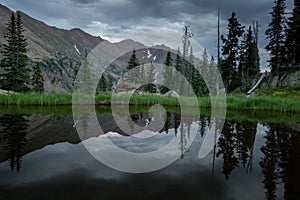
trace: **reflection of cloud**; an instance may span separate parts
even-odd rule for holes
[[[246,174],[241,166],[232,175],[229,183],[223,179],[221,164],[220,160],[216,160],[214,179],[212,181],[212,153],[206,158],[199,160],[197,156],[202,139],[198,133],[190,150],[182,160],[178,160],[168,167],[153,173],[135,175],[117,172],[103,165],[93,158],[86,150],[82,144],[73,145],[68,143],[64,143],[51,145],[27,155],[24,158],[24,164],[21,173],[17,174],[8,173],[6,166],[0,165],[0,171],[1,177],[0,181],[1,193],[1,197],[8,199],[19,199],[20,196],[31,199],[35,197],[45,196],[45,198],[53,199],[53,195],[58,199],[62,199],[67,198],[76,199],[85,197],[104,196],[108,198],[120,198],[127,199],[133,195],[137,198],[162,199],[178,198],[187,199],[263,199],[264,194],[261,182],[261,173]],[[98,139],[112,139],[116,143],[129,146],[146,148],[148,146],[157,147],[159,142],[167,140],[174,136],[174,129],[170,129],[168,134],[163,133],[155,135],[158,138],[152,137],[148,144],[142,147],[139,142],[131,137],[120,136],[113,132],[109,132],[106,136],[102,135],[97,138],[92,138],[89,140],[105,150],[105,145],[104,147],[97,143]],[[259,158],[261,157],[259,149],[264,141],[263,137],[267,127],[258,123],[254,157],[255,169],[258,169]],[[193,122],[191,131],[196,132],[198,123]]]
[[[113,170],[101,164],[90,156],[84,148],[82,144],[74,145],[65,143],[49,146],[41,150],[36,151],[24,157],[25,163],[21,173],[17,175],[10,173],[3,172],[4,168],[0,166],[1,180],[0,178],[1,194],[2,197],[9,197],[9,199],[19,199],[20,196],[31,198],[43,195],[44,199],[56,197],[60,199],[70,198],[75,199],[86,197],[94,197],[104,196],[108,198],[120,198],[127,199],[133,196],[137,198],[162,199],[178,198],[187,199],[250,199],[262,199],[264,194],[260,191],[264,188],[259,184],[261,179],[254,174],[250,175],[242,175],[243,171],[237,171],[236,176],[232,176],[232,180],[229,185],[223,178],[220,163],[217,163],[215,177],[213,181],[211,177],[211,162],[208,158],[201,160],[197,159],[198,146],[202,139],[198,136],[188,155],[182,160],[177,161],[170,166],[162,170],[148,174],[138,174],[140,175],[121,173]],[[145,190],[147,194],[145,197]]]

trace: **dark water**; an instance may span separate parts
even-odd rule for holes
[[[125,136],[113,122],[112,117],[107,108],[98,108],[98,118],[105,121],[103,128],[116,144],[135,151],[146,146],[149,151],[158,147],[173,137],[179,137],[188,140],[190,134],[196,133],[196,137],[190,148],[185,148],[185,142],[181,140],[178,146],[178,151],[182,152],[182,157],[166,168],[151,173],[137,174],[123,173],[110,168],[102,164],[89,154],[81,142],[74,127],[74,123],[70,108],[41,109],[33,108],[6,108],[0,112],[0,199],[244,199],[300,199],[300,119],[299,115],[276,113],[252,112],[228,112],[224,127],[217,140],[215,148],[203,159],[198,158],[199,149],[207,130],[210,118],[208,110],[197,119],[193,114],[182,114],[176,109],[168,110],[166,123],[154,140],[144,141],[144,146],[136,139],[131,136]],[[136,124],[143,125],[151,116],[143,109],[137,109],[132,111],[131,117]],[[98,136],[89,136],[87,140],[93,140]],[[116,137],[115,133],[121,133]]]

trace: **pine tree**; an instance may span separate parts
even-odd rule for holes
[[[288,29],[286,30],[287,34],[287,39],[286,43],[287,51],[287,58],[288,64],[293,65],[300,65],[300,0],[294,0],[294,7],[292,15],[293,16],[289,18],[288,25]]]
[[[20,12],[17,12],[17,18],[15,18],[15,14],[13,12],[9,22],[7,25],[7,32],[5,36],[8,44],[4,44],[3,57],[1,64],[1,66],[5,72],[2,76],[0,86],[2,89],[15,91],[18,92],[24,92],[29,91],[29,70],[27,67],[27,63],[29,59],[27,55],[26,56],[27,50],[27,43],[22,33],[24,32],[23,27],[23,23],[21,19]]]
[[[182,81],[180,77],[181,77],[180,74],[183,74],[182,65],[181,53],[179,47],[178,49],[175,60],[175,67],[174,80],[177,80],[175,84],[175,87],[178,92],[181,91],[182,91]]]
[[[181,53],[179,49],[180,48],[178,48],[175,61],[175,67],[176,71],[181,72],[182,70],[182,64]]]
[[[88,53],[86,51],[82,61],[81,67],[77,74],[76,83],[75,81],[73,89],[75,92],[79,92],[87,94],[93,94],[97,88],[94,87],[94,82],[96,79],[91,70],[89,67]]]
[[[136,51],[137,50],[133,49],[133,52],[130,58],[128,63],[127,70],[130,70],[140,65],[138,60],[137,58]]]
[[[135,69],[136,67],[140,65],[140,64],[137,58],[136,51],[134,48],[131,56],[128,62],[127,70],[130,71],[127,74],[127,82],[131,84],[139,84],[140,80],[139,72]]]
[[[192,75],[192,79],[191,83],[194,91],[197,96],[205,96],[207,93],[208,92],[206,84],[203,78],[204,77],[210,78],[206,76],[210,75],[208,73],[208,55],[206,49],[205,49],[202,56],[202,61],[198,67],[197,66],[198,70],[195,69],[196,65],[195,67],[193,67]],[[199,72],[200,70],[200,74]]]
[[[155,85],[153,83],[155,80],[155,68],[153,64],[154,63],[151,63],[148,76],[146,77],[148,77],[147,80],[148,78],[147,83],[148,83],[146,87],[146,91],[150,92],[151,93],[155,93],[156,91]]]
[[[164,80],[164,87],[163,85],[160,89],[161,93],[165,93],[169,91],[170,90],[166,87],[168,86],[169,88],[172,84],[173,69],[171,68],[172,64],[172,58],[171,53],[172,52],[168,51],[165,62],[165,67],[166,65],[165,69]]]
[[[229,17],[228,30],[228,34],[226,38],[223,34],[221,37],[223,43],[222,52],[223,58],[221,61],[220,66],[223,80],[226,88],[228,92],[230,92],[236,89],[241,83],[240,77],[237,71],[237,67],[239,58],[240,44],[240,37],[243,35],[244,31],[244,27],[241,25],[236,16],[236,13],[232,12],[232,15],[230,19]]]
[[[202,56],[202,61],[201,72],[203,77],[208,77],[209,75],[209,62],[208,58],[209,60],[208,54],[206,49],[205,48]]]
[[[258,70],[257,63],[257,47],[255,39],[253,35],[252,27],[250,25],[248,29],[248,30],[244,35],[241,46],[240,58],[239,67],[239,74],[241,75],[242,79],[243,86],[244,86],[246,90],[250,89],[251,85],[251,80],[256,77],[259,72]]]
[[[108,91],[112,91],[113,89],[113,80],[111,76],[108,76],[107,90]]]
[[[284,34],[286,20],[284,14],[285,16],[285,0],[274,0],[275,5],[270,13],[272,17],[271,21],[268,26],[268,28],[265,33],[267,38],[269,41],[265,48],[270,53],[270,57],[269,64],[271,68],[271,72],[274,74],[278,74],[280,66],[281,67],[285,67],[286,65],[285,39],[285,32]]]
[[[33,81],[32,86],[33,84],[33,91],[38,92],[44,92],[44,83],[43,83],[44,81],[40,67],[40,64],[38,63],[36,63],[33,68],[33,78],[32,76]]]
[[[214,96],[217,95],[217,91],[219,90],[219,86],[218,83],[219,85],[217,78],[218,80],[217,75],[218,75],[217,64],[216,64],[213,56],[212,56],[209,64],[208,71],[209,75],[208,84],[207,93],[210,92],[210,94]],[[209,87],[209,92],[208,90]]]
[[[106,92],[108,88],[106,79],[104,75],[102,75],[99,81],[97,89],[97,93]]]

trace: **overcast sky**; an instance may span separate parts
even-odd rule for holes
[[[215,57],[217,54],[216,46],[217,40],[216,32],[217,26],[217,7],[219,6],[221,10],[221,32],[226,34],[227,19],[231,16],[231,12],[235,11],[241,23],[246,26],[250,25],[253,20],[259,20],[260,28],[260,53],[262,61],[261,64],[263,68],[267,66],[267,53],[264,49],[266,42],[264,32],[270,20],[269,12],[271,11],[273,4],[273,0],[167,0],[55,0],[47,1],[25,0],[0,0],[0,2],[14,11],[20,10],[35,18],[40,20],[52,26],[67,29],[71,29],[77,27],[93,35],[99,36],[114,42],[123,39],[130,39],[139,40],[147,45],[152,45],[157,34],[166,34],[162,38],[171,38],[171,34],[160,30],[167,28],[176,31],[182,32],[184,24],[189,24],[194,35],[193,38],[205,48],[207,48],[209,53]],[[148,33],[146,37],[141,37],[137,29],[149,28],[147,27],[155,27],[156,31],[153,33]],[[287,11],[291,10],[292,0],[287,0]],[[172,45],[172,48],[178,48]]]

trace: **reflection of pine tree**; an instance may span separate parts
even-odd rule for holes
[[[237,122],[225,122],[224,126],[223,131],[219,140],[218,143],[220,149],[217,154],[218,158],[222,153],[223,157],[223,172],[227,180],[231,172],[237,167],[239,167],[240,162],[245,169],[247,165],[247,171],[250,167],[251,172],[252,164],[253,149],[255,138],[256,133],[256,129],[257,123],[245,122],[241,123]]]
[[[276,197],[276,185],[278,182],[279,175],[278,168],[278,164],[279,154],[278,145],[276,141],[277,137],[277,132],[273,129],[270,126],[269,132],[268,130],[265,137],[266,141],[265,145],[261,148],[261,150],[264,155],[260,163],[259,163],[262,169],[262,171],[264,175],[264,180],[263,182],[265,186],[267,199],[275,199]]]
[[[12,172],[15,168],[18,172],[19,171],[21,167],[22,155],[22,150],[24,147],[26,143],[26,139],[25,137],[27,133],[26,132],[28,125],[28,121],[24,116],[14,115],[5,114],[4,116],[0,117],[1,125],[2,123],[3,129],[4,138],[7,142],[6,143],[5,150],[7,150],[7,155],[9,159],[9,162]]]
[[[186,129],[185,123],[186,125],[185,121],[186,123],[186,116],[184,116],[186,115],[182,116],[182,120],[183,120],[180,126],[180,138],[179,149],[181,153],[181,159],[183,159],[184,155],[184,153],[186,150],[187,141],[185,127]]]
[[[247,137],[247,133],[244,132],[244,128],[246,128],[242,125],[244,124],[236,123],[236,148],[239,160],[242,162],[244,169],[245,167],[249,157],[248,146],[246,145],[245,144]]]
[[[199,121],[199,130],[201,137],[204,137],[205,132],[207,124],[207,117],[203,115],[201,115]]]
[[[284,133],[282,135],[288,136],[289,141],[287,142],[288,146],[288,156],[284,156],[287,160],[286,159],[283,166],[283,172],[282,176],[284,184],[285,193],[284,195],[285,199],[298,199],[300,195],[299,184],[300,186],[300,171],[299,173],[300,167],[300,134],[296,133],[291,135]],[[281,145],[281,150],[282,152],[282,148],[287,148],[282,146]]]
[[[238,159],[235,155],[235,141],[236,133],[234,133],[234,127],[232,123],[227,121],[226,121],[224,125],[223,131],[219,139],[218,144],[220,149],[219,150],[216,156],[218,157],[221,155],[223,155],[223,175],[224,173],[226,179],[228,179],[231,173],[238,165]]]
[[[300,142],[300,138],[299,133],[294,133],[293,129],[292,133],[288,132],[286,125],[276,124],[269,124],[270,128],[275,134],[275,138],[272,138],[274,144],[272,147],[277,154],[276,155],[277,157],[275,169],[274,171],[276,172],[274,176],[279,179],[280,178],[284,185],[285,190],[284,195],[285,199],[298,199],[299,195],[300,173],[299,174],[300,166],[300,147],[299,149]],[[271,156],[273,155],[268,155]]]
[[[257,129],[257,123],[245,122],[244,125],[244,134],[247,134],[245,138],[244,143],[248,148],[249,153],[250,153],[248,162],[247,166],[247,170],[251,172],[252,170],[252,165],[253,155],[254,145]]]

